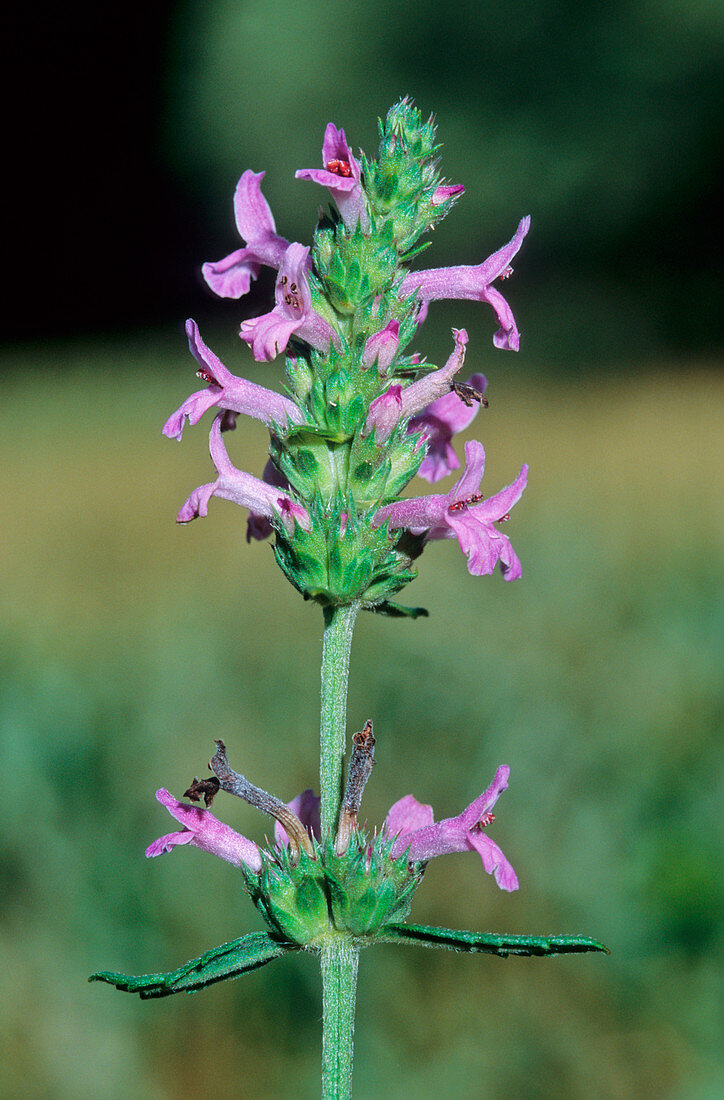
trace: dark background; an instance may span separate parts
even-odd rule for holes
[[[280,5],[272,11],[246,3],[128,3],[116,9],[71,5],[45,11],[16,7],[12,13],[7,86],[10,161],[4,176],[12,188],[4,229],[9,278],[3,297],[3,333],[15,341],[174,324],[181,314],[213,308],[200,290],[199,261],[235,244],[228,197],[243,164],[268,167],[266,191],[274,198],[288,182],[297,155],[315,165],[319,143],[306,124],[309,117],[328,114],[368,151],[375,149],[374,118],[401,94],[411,93],[424,111],[436,110],[452,164],[468,187],[467,211],[496,242],[511,235],[520,213],[532,212],[535,226],[526,244],[525,265],[536,291],[520,286],[537,352],[561,369],[683,352],[691,365],[709,356],[722,337],[715,287],[721,253],[715,233],[717,175],[721,165],[720,115],[722,20],[716,5],[701,3],[586,3],[515,0],[502,8],[472,3],[403,2],[363,5],[335,29],[335,5]],[[470,263],[483,257],[463,218],[440,235],[443,261],[467,245]],[[282,230],[296,240],[308,229],[317,197],[299,184],[300,212],[284,211]]]

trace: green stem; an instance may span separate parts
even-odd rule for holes
[[[320,773],[321,816],[322,836],[326,838],[336,830],[341,803],[343,763],[346,749],[346,709],[350,651],[354,624],[358,608],[356,604],[324,609],[324,632],[321,682]]]
[[[324,633],[321,678],[320,777],[322,838],[328,839],[336,831],[341,804],[343,764],[346,748],[346,704],[352,634],[358,606],[354,604],[337,608],[324,608]],[[358,952],[349,939],[340,935],[329,942],[321,951],[321,966],[323,993],[322,1100],[348,1100],[351,1093],[354,1024]]]
[[[322,1067],[322,1100],[348,1100],[351,1094],[356,986],[359,953],[349,940],[341,937],[336,942],[322,949],[321,962],[323,989],[323,1044]]]

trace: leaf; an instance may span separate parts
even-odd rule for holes
[[[192,960],[176,970],[168,973],[132,976],[108,972],[97,972],[87,980],[107,982],[120,990],[138,994],[143,999],[162,997],[179,992],[193,992],[219,981],[237,977],[242,974],[260,967],[287,952],[295,949],[293,945],[276,941],[266,932],[253,933],[210,950],[200,957]]]
[[[385,600],[377,604],[364,608],[373,612],[391,617],[405,617],[415,619],[419,617],[428,617],[429,613],[427,609],[420,607],[407,607]]]
[[[531,956],[541,956],[595,951],[609,954],[609,948],[589,938],[578,936],[526,936],[495,933],[481,933],[399,923],[388,925],[381,930],[380,937],[393,941],[407,941],[430,947],[445,948],[461,952],[494,954],[504,958],[510,955]]]

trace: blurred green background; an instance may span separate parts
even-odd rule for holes
[[[500,894],[472,853],[432,863],[414,903],[413,920],[476,929],[590,934],[610,944],[612,956],[508,961],[381,947],[362,955],[355,1081],[357,1097],[716,1098],[724,1088],[720,1056],[721,758],[722,381],[707,216],[721,11],[714,5],[435,4],[197,3],[165,5],[142,67],[131,53],[122,68],[154,83],[145,135],[174,197],[172,257],[152,235],[148,262],[125,293],[131,311],[123,331],[113,310],[112,273],[64,252],[79,276],[53,282],[52,301],[66,301],[66,329],[36,295],[37,334],[5,348],[0,456],[6,473],[3,494],[0,702],[6,805],[2,833],[2,1097],[172,1100],[203,1089],[220,1098],[319,1095],[320,989],[315,959],[297,956],[193,996],[147,1003],[84,981],[93,969],[164,970],[261,924],[231,867],[190,848],[147,862],[142,850],[172,824],[152,795],[161,784],[180,794],[223,735],[235,765],[285,799],[316,782],[321,614],[286,585],[266,544],[244,544],[244,513],[214,502],[207,520],[179,529],[172,517],[191,489],[212,476],[203,424],[175,445],[158,428],[195,384],[178,319],[190,308],[232,371],[279,387],[281,366],[254,364],[233,333],[241,316],[263,310],[268,278],[248,304],[215,302],[185,273],[237,246],[230,215],[233,186],[243,168],[268,169],[264,186],[283,234],[307,241],[321,193],[291,179],[294,168],[316,165],[325,123],[343,125],[352,144],[375,149],[375,118],[404,92],[438,115],[446,175],[468,192],[436,235],[427,263],[477,262],[510,236],[520,215],[531,212],[534,226],[506,289],[524,336],[519,356],[493,350],[491,313],[471,303],[440,303],[420,333],[420,349],[434,360],[447,353],[452,323],[471,333],[467,367],[487,373],[491,405],[469,432],[486,443],[488,492],[507,484],[527,460],[531,481],[507,529],[524,564],[522,582],[470,578],[456,543],[430,546],[407,601],[429,607],[430,619],[403,623],[363,614],[354,640],[349,726],[374,718],[378,761],[363,807],[371,826],[407,791],[446,816],[459,812],[507,762],[512,783],[499,804],[494,833],[522,880],[518,894]],[[238,467],[261,471],[267,439],[259,424],[242,423],[228,445]],[[268,827],[248,806],[218,803],[219,816],[259,841]],[[142,308],[155,283],[167,303],[169,260],[175,261],[179,305],[173,315]],[[77,203],[67,212],[79,239],[108,230]],[[118,271],[134,259],[134,237],[115,230]],[[99,290],[112,300],[105,313],[74,314]]]

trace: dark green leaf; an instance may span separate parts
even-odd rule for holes
[[[88,981],[102,981],[115,986],[119,990],[136,993],[143,999],[167,996],[179,992],[193,992],[219,981],[237,977],[242,974],[260,967],[286,952],[296,949],[292,945],[278,942],[265,932],[253,933],[209,951],[172,972],[159,974],[132,976],[107,972],[99,972],[92,975]]]
[[[525,936],[494,933],[476,933],[468,931],[404,924],[391,924],[382,929],[381,936],[389,940],[413,942],[423,946],[445,948],[461,952],[494,954],[504,958],[510,955],[533,956],[555,955],[567,953],[598,952],[610,953],[607,947],[589,938],[578,936]]]
[[[428,617],[429,613],[426,608],[418,607],[407,607],[386,600],[366,609],[379,614],[383,614],[390,617],[406,617],[415,619],[419,617]]]

